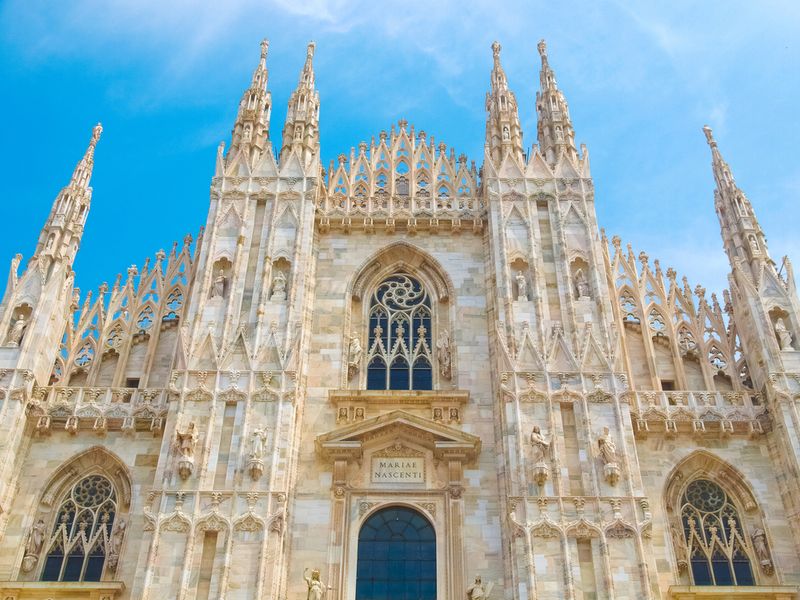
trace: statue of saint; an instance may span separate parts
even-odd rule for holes
[[[517,285],[517,301],[528,301],[527,288],[527,282],[525,277],[522,271],[518,271],[515,277]]]
[[[353,334],[350,338],[348,350],[348,376],[351,377],[359,370],[363,352],[359,336]]]
[[[193,460],[194,451],[198,436],[195,424],[192,420],[189,424],[187,429],[183,432],[179,430],[176,431],[176,443],[181,457],[186,460]]]
[[[251,434],[251,440],[250,459],[259,460],[263,458],[264,450],[264,445],[266,441],[267,434],[265,429],[256,428]]]
[[[582,269],[578,268],[575,274],[575,283],[577,294],[579,298],[590,298],[590,290],[588,281]]]
[[[12,326],[9,332],[6,345],[10,347],[19,347],[27,326],[27,322],[22,313],[19,313],[16,320]]]
[[[323,600],[327,590],[329,587],[324,585],[324,584],[320,579],[320,573],[318,569],[311,570],[311,576],[308,576],[309,569],[307,567],[304,571],[304,578],[308,587],[307,600]]]
[[[775,331],[779,344],[781,350],[793,350],[792,341],[792,337],[785,324],[783,318],[778,318],[775,325]]]
[[[213,298],[217,297],[224,298],[227,284],[227,280],[224,274],[223,269],[220,269],[217,276],[214,280],[212,287],[211,296]]]
[[[441,376],[446,379],[451,379],[451,358],[450,339],[447,331],[443,330],[440,334],[436,342],[437,352],[437,358]]]
[[[760,563],[765,564],[771,562],[766,542],[766,536],[763,529],[756,527],[751,536],[753,543],[754,549]]]
[[[279,270],[278,269],[273,277],[272,288],[272,293],[270,297],[270,301],[284,301],[286,298],[286,276]]]
[[[490,595],[493,585],[491,582],[488,587],[484,586],[480,575],[477,575],[472,585],[467,588],[466,592],[467,600],[486,600]]]
[[[125,520],[120,519],[111,537],[110,543],[111,547],[111,554],[115,556],[119,556],[127,525]]]
[[[538,425],[534,425],[530,440],[534,451],[534,463],[545,462],[547,456],[550,450],[550,441],[542,434]]]
[[[684,569],[689,565],[689,553],[683,533],[673,524],[671,527],[671,532],[673,539],[677,562],[680,571]]]
[[[36,523],[32,527],[29,533],[25,548],[25,554],[27,555],[38,556],[42,549],[44,543],[45,531],[45,524],[42,519],[38,519]]]
[[[601,457],[605,465],[616,464],[618,460],[617,457],[616,446],[610,433],[608,427],[603,427],[603,435],[598,440],[598,444]]]

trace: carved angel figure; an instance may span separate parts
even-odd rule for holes
[[[22,313],[19,313],[17,319],[12,326],[9,332],[6,345],[10,347],[18,347],[20,344],[27,327],[27,322]]]
[[[605,465],[617,464],[617,457],[616,446],[610,434],[608,426],[603,428],[603,433],[598,440],[598,445],[601,457]]]
[[[522,271],[518,271],[515,277],[517,285],[517,301],[528,301],[527,288],[527,281]]]
[[[182,432],[179,430],[176,431],[176,443],[179,452],[182,458],[188,460],[193,460],[194,451],[198,436],[195,424],[192,420],[186,430]]]
[[[538,425],[535,425],[531,434],[531,444],[533,448],[534,461],[535,463],[544,462],[550,451],[550,440],[542,434]]]
[[[785,324],[783,318],[778,318],[775,325],[775,331],[779,344],[781,350],[793,350],[792,341],[792,337]]]
[[[448,332],[446,330],[441,332],[436,342],[437,352],[437,358],[441,376],[446,379],[450,379],[451,375],[451,357],[450,340]]]
[[[304,579],[306,582],[308,587],[307,600],[323,600],[324,597],[329,586],[326,586],[320,579],[320,573],[318,569],[311,570],[311,576],[308,576],[309,569],[307,567],[304,571]]]

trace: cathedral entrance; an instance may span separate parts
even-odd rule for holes
[[[392,506],[380,510],[369,517],[360,529],[358,538],[356,600],[436,600],[436,538],[434,529],[430,521],[417,511],[404,506]]]

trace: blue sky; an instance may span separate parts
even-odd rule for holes
[[[101,120],[105,130],[96,154],[93,206],[76,267],[78,285],[86,291],[192,232],[205,222],[216,145],[229,137],[238,102],[257,61],[261,38],[270,39],[268,65],[273,103],[271,138],[279,140],[289,94],[295,85],[309,39],[317,42],[315,67],[321,99],[321,134],[324,163],[403,118],[481,164],[484,133],[484,98],[489,82],[492,40],[501,41],[503,65],[519,101],[526,147],[535,142],[534,96],[538,85],[538,39],[547,38],[550,60],[569,103],[578,141],[589,147],[596,188],[596,203],[600,226],[641,250],[713,291],[725,286],[728,269],[713,208],[710,156],[700,127],[710,124],[739,183],[754,204],[776,260],[787,253],[800,263],[800,243],[795,232],[800,216],[800,169],[795,154],[800,96],[800,3],[795,1],[651,2],[433,1],[386,2],[337,0],[105,1],[5,0],[0,7],[0,105],[4,137],[0,157],[9,168],[2,189],[5,226],[0,241],[0,262],[21,251],[27,260],[52,202],[84,150],[93,125]]]

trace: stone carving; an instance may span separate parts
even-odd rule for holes
[[[449,380],[452,374],[451,369],[451,359],[450,338],[448,332],[444,329],[440,334],[436,343],[437,351],[437,358],[439,366],[440,375],[444,378]]]
[[[304,579],[308,587],[307,598],[306,600],[323,600],[326,594],[326,591],[331,588],[323,583],[320,579],[320,573],[318,569],[312,569],[310,577],[308,574],[309,570],[307,567],[304,571]]]
[[[588,281],[582,269],[578,268],[575,273],[575,284],[577,295],[579,299],[585,299],[590,298],[590,289]]]
[[[598,440],[598,445],[600,457],[604,464],[604,476],[607,482],[611,485],[615,485],[619,479],[620,471],[615,443],[609,431],[609,427],[603,427],[603,433]]]
[[[110,569],[115,570],[119,561],[119,557],[127,525],[127,524],[124,520],[120,519],[110,539],[108,559],[107,563]]]
[[[792,336],[785,324],[783,318],[778,318],[775,325],[775,333],[779,343],[780,349],[783,351],[790,350],[794,350],[792,343]]]
[[[517,301],[528,301],[527,288],[527,281],[522,271],[518,271],[515,277],[517,285]]]
[[[213,298],[217,297],[222,298],[226,297],[227,280],[222,269],[220,269],[213,283],[211,293],[211,297]]]
[[[194,467],[194,454],[198,436],[195,423],[192,420],[185,431],[176,430],[176,444],[179,456],[178,465],[178,472],[182,479],[186,479],[192,474]]]
[[[11,347],[19,347],[27,327],[27,322],[22,313],[19,313],[16,320],[11,327],[6,342],[6,346]]]
[[[773,572],[773,566],[767,545],[765,532],[763,529],[756,527],[753,531],[751,538],[753,542],[753,546],[760,565],[763,572],[767,575],[771,575]]]
[[[689,553],[683,533],[673,524],[670,527],[673,540],[673,544],[676,556],[678,570],[681,572],[685,571],[688,567],[689,563]]]
[[[489,596],[493,587],[493,583],[491,582],[486,586],[483,585],[481,576],[477,574],[472,585],[467,588],[466,593],[467,600],[486,600]]]
[[[281,270],[276,270],[272,283],[272,292],[270,298],[271,301],[281,302],[286,300],[286,286],[287,282],[286,277]]]
[[[360,367],[363,352],[359,336],[353,334],[350,338],[348,350],[348,378],[352,378],[358,371]]]
[[[22,564],[22,571],[29,572],[34,569],[38,562],[39,556],[43,547],[45,535],[45,522],[39,518],[29,531],[25,547],[25,552]]]
[[[547,460],[549,457],[551,446],[550,440],[542,434],[539,425],[534,425],[530,439],[533,450],[533,477],[538,486],[542,486],[549,477],[549,467]]]
[[[264,456],[264,446],[266,441],[267,435],[266,429],[261,428],[257,428],[252,431],[250,438],[250,448],[249,459],[247,468],[252,480],[257,481],[262,476],[264,469],[263,454]]]

